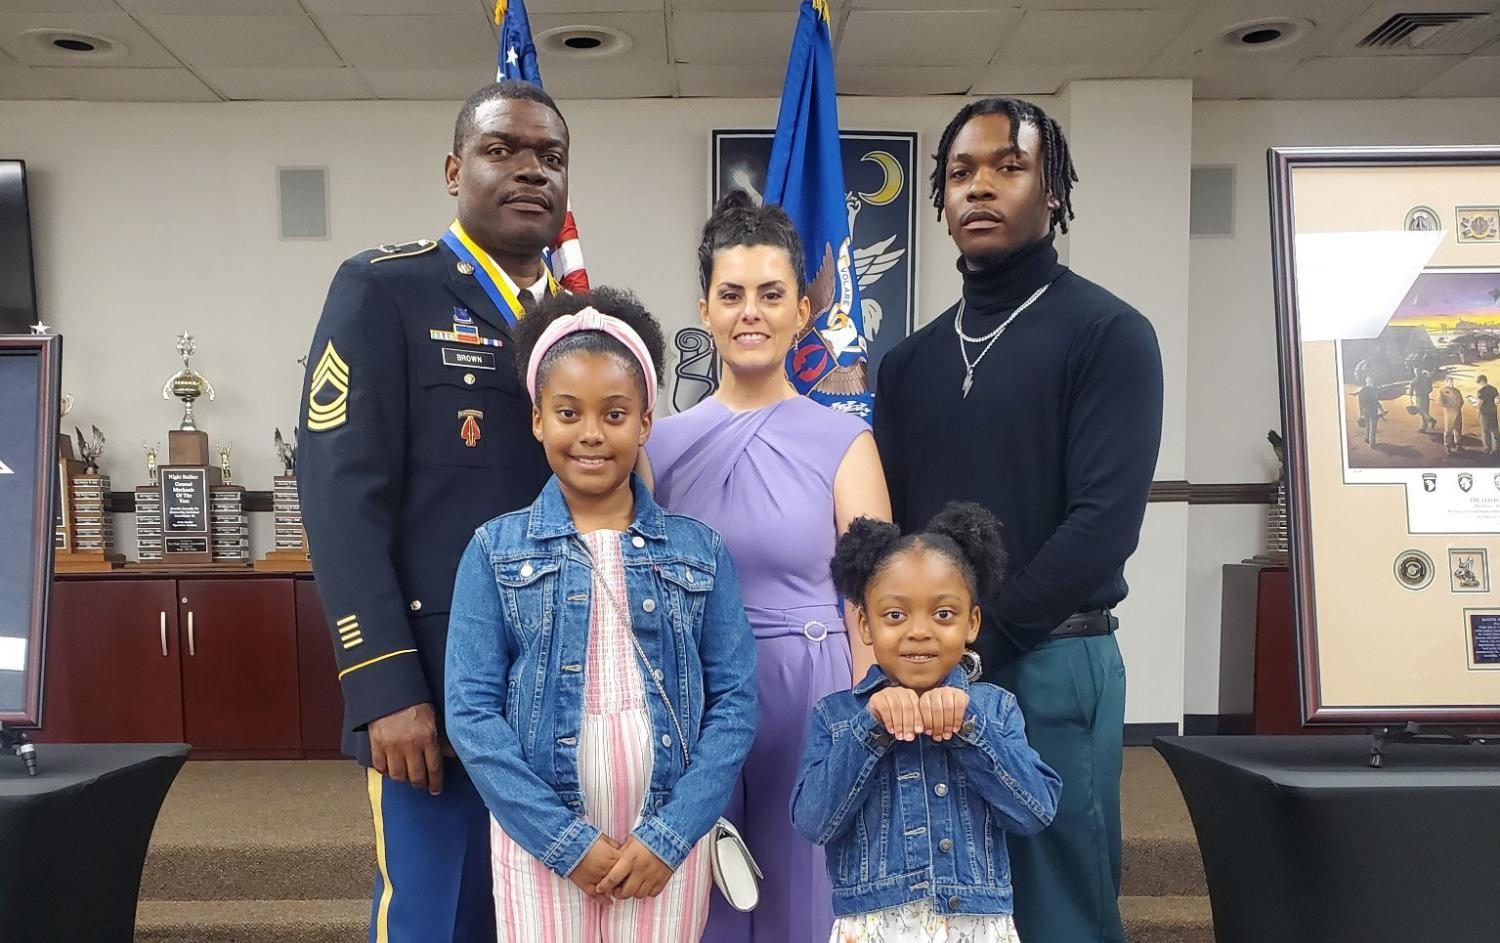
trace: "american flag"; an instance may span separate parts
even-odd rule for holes
[[[524,0],[495,0],[494,21],[499,29],[497,80],[522,80],[542,87],[542,81]],[[589,283],[573,211],[570,202],[559,237],[545,254],[547,263],[555,279],[566,289],[573,292],[588,291]]]

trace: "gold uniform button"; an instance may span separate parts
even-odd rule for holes
[[[412,600],[409,604],[409,609],[414,612],[419,611],[422,607],[422,601],[418,599],[416,600]]]
[[[460,274],[467,275],[473,275],[475,270],[473,265],[466,261],[460,261],[456,263],[456,269]]]
[[[472,385],[476,382],[476,378],[474,374],[470,373],[466,373],[463,378],[464,382],[468,385]]]

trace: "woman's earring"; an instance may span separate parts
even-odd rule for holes
[[[970,683],[979,681],[982,673],[982,662],[979,654],[971,649],[966,649],[960,657],[959,665]]]

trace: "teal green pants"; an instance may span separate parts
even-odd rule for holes
[[[1121,876],[1120,789],[1125,692],[1124,664],[1114,635],[1047,641],[986,677],[1015,694],[1021,707],[1029,742],[1062,779],[1062,787],[1055,819],[1047,829],[1032,837],[1008,836],[1018,934],[1025,943],[1124,943],[1118,901]]]

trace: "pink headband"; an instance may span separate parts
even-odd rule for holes
[[[548,351],[567,336],[584,331],[600,331],[619,341],[639,363],[643,373],[647,395],[646,410],[649,414],[654,408],[656,397],[656,372],[654,362],[642,338],[624,321],[604,314],[592,307],[586,307],[575,314],[559,317],[545,328],[530,357],[527,368],[526,385],[534,403],[539,401],[538,368]]]

